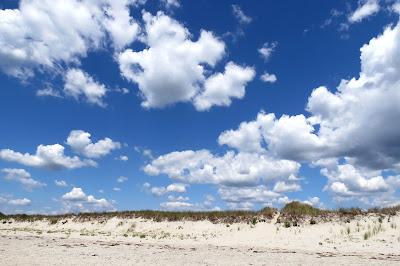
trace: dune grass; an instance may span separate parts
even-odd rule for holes
[[[50,215],[34,215],[20,214],[8,215],[4,217],[16,219],[18,221],[27,221],[48,220],[50,224],[55,224],[68,218],[78,221],[85,221],[109,219],[113,217],[122,218],[137,218],[150,219],[158,222],[165,221],[183,221],[181,220],[194,221],[207,220],[214,223],[229,223],[242,222],[255,223],[262,220],[271,219],[278,210],[271,208],[265,208],[259,211],[206,211],[202,212],[180,211],[166,211],[148,210],[130,211],[108,212],[78,213],[80,214]]]
[[[267,207],[257,211],[245,211],[241,210],[223,211],[168,211],[148,210],[86,213],[55,215],[34,215],[20,214],[6,215],[0,212],[0,220],[12,218],[17,221],[26,221],[31,222],[39,220],[47,220],[49,224],[66,223],[67,219],[71,218],[75,221],[85,221],[98,220],[101,222],[114,217],[121,218],[139,218],[148,219],[159,222],[164,221],[194,221],[207,220],[214,223],[227,223],[246,222],[254,225],[257,223],[272,219],[278,212],[276,208]],[[364,211],[358,208],[352,208],[333,210],[324,210],[299,202],[295,201],[287,204],[280,210],[280,214],[277,222],[285,224],[285,227],[295,226],[306,221],[312,225],[321,221],[325,221],[329,220],[333,217],[343,217],[348,220],[353,218],[358,215],[368,214],[389,215],[394,215],[400,211],[400,205],[388,208],[375,208]]]

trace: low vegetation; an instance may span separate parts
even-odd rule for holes
[[[183,221],[181,220],[192,221],[207,220],[214,223],[228,223],[245,222],[255,224],[259,222],[264,222],[271,219],[277,212],[277,210],[272,208],[265,208],[259,211],[213,211],[197,212],[177,211],[173,212],[167,211],[143,210],[137,211],[131,211],[92,213],[87,213],[71,214],[47,216],[48,215],[33,215],[19,214],[4,216],[19,221],[28,221],[30,222],[40,220],[48,220],[49,224],[55,224],[59,222],[63,223],[67,222],[67,219],[71,218],[76,221],[88,221],[97,220],[101,222],[113,217],[122,218],[137,218],[150,219],[158,222],[165,221]]]
[[[267,207],[257,211],[205,211],[201,212],[181,211],[164,211],[148,210],[130,211],[108,212],[101,212],[57,215],[32,215],[22,214],[6,215],[0,212],[0,220],[7,220],[26,221],[31,222],[39,220],[47,220],[49,224],[67,223],[69,218],[75,221],[98,221],[102,223],[113,217],[122,218],[137,218],[150,219],[157,222],[166,221],[194,221],[207,220],[213,223],[224,223],[228,224],[240,222],[244,222],[253,225],[271,220],[278,212],[276,208]],[[313,225],[326,221],[330,221],[336,218],[341,218],[348,222],[355,217],[359,215],[375,214],[381,216],[380,220],[387,216],[389,221],[390,217],[400,211],[400,205],[388,208],[376,208],[365,211],[358,208],[353,208],[333,210],[324,210],[299,202],[295,201],[288,204],[281,209],[280,214],[276,223],[281,223],[286,227],[297,226],[303,223],[307,223]]]

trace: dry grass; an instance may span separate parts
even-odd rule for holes
[[[207,220],[214,223],[231,223],[240,222],[255,223],[271,219],[278,210],[271,208],[265,208],[259,211],[220,211],[198,212],[179,212],[159,211],[149,210],[131,211],[92,213],[69,214],[49,216],[47,215],[37,215],[17,214],[4,216],[4,218],[11,218],[18,221],[27,221],[31,222],[39,220],[48,220],[50,225],[65,221],[71,217],[74,221],[90,221],[94,220],[103,221],[114,217],[121,218],[139,218],[148,219],[159,222],[164,221],[183,221],[181,220],[192,221]]]
[[[49,224],[66,223],[70,219],[77,221],[96,221],[105,222],[109,219],[114,217],[121,218],[139,218],[148,219],[159,222],[164,221],[184,221],[182,220],[192,221],[207,220],[213,223],[229,223],[245,222],[253,225],[259,222],[263,222],[272,219],[278,210],[274,208],[267,207],[257,211],[207,211],[201,212],[179,211],[174,212],[170,211],[143,210],[135,211],[103,212],[56,215],[32,215],[22,214],[6,215],[0,212],[0,220],[12,218],[17,221],[28,221],[47,220]],[[372,214],[390,217],[400,211],[400,205],[388,208],[375,208],[364,211],[358,208],[352,208],[333,210],[322,210],[300,202],[291,202],[281,209],[280,215],[278,219],[278,223],[284,223],[286,227],[292,226],[296,226],[300,223],[305,223],[314,224],[325,221],[329,221],[335,218],[345,219],[349,221],[359,215]]]

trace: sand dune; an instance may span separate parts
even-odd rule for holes
[[[400,265],[400,215],[383,217],[375,214],[357,216],[349,221],[339,219],[328,222],[320,222],[316,224],[303,223],[298,226],[286,228],[283,223],[276,223],[278,214],[270,221],[251,223],[215,224],[208,221],[195,221],[159,222],[138,218],[121,218],[93,219],[89,221],[78,221],[72,218],[62,219],[56,222],[41,220],[30,222],[8,219],[0,222],[0,249],[2,265],[63,265],[67,264],[82,265],[120,265],[124,264],[147,265],[314,265],[322,263],[329,265]]]

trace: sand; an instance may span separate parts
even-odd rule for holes
[[[18,222],[14,221],[0,222],[0,265],[7,265],[211,265],[322,265],[394,265],[400,265],[400,215],[381,219],[375,215],[357,217],[349,223],[340,220],[312,225],[306,223],[297,227],[286,228],[281,224],[276,224],[276,220],[258,223],[254,225],[245,223],[225,224],[216,224],[206,221],[157,222],[141,219],[125,219],[113,218],[106,220],[99,219],[85,222],[78,222],[71,219],[65,219],[53,224],[46,220],[31,222]]]

